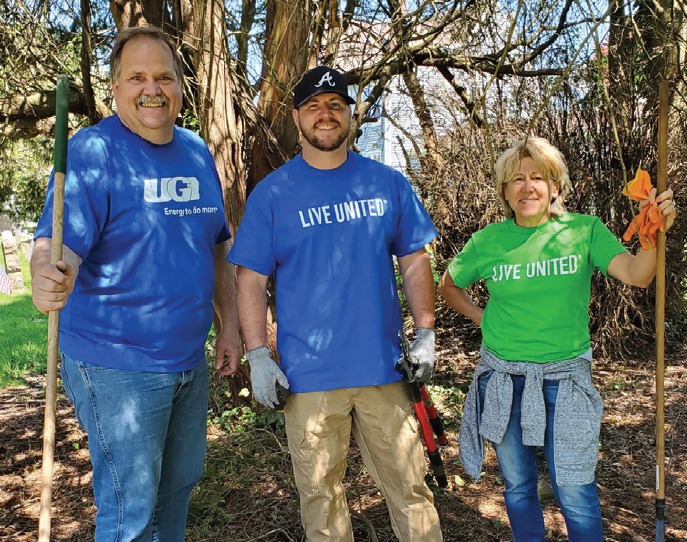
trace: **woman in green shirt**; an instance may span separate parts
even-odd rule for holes
[[[543,516],[537,490],[538,469],[535,448],[542,447],[549,469],[554,493],[563,513],[571,542],[594,542],[603,540],[601,515],[594,474],[598,456],[598,444],[602,410],[601,398],[591,381],[591,348],[588,328],[591,275],[596,269],[629,285],[647,287],[656,273],[656,251],[640,249],[636,256],[629,253],[597,217],[565,212],[564,201],[570,187],[567,167],[560,151],[542,138],[530,137],[515,144],[501,155],[496,164],[496,189],[507,219],[476,232],[451,263],[438,289],[449,305],[481,327],[483,335],[481,359],[468,395],[460,433],[461,459],[468,473],[478,479],[483,459],[483,438],[493,442],[505,486],[504,496],[515,542],[545,542]],[[667,230],[676,216],[670,189],[656,197],[654,188],[645,204],[658,203]],[[465,288],[483,279],[491,295],[484,310],[476,306]]]

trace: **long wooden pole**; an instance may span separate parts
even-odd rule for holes
[[[48,330],[47,371],[46,398],[43,439],[42,478],[38,542],[50,542],[50,531],[55,430],[58,350],[59,310],[49,311]],[[59,75],[57,83],[54,170],[54,189],[51,264],[54,265],[62,259],[63,239],[64,191],[67,156],[69,80],[66,75]]]
[[[658,232],[657,243],[657,260],[655,314],[656,336],[656,495],[655,499],[656,517],[656,542],[663,542],[665,534],[665,493],[664,476],[665,472],[664,395],[664,352],[665,318],[665,262],[666,240],[664,232]],[[661,81],[659,88],[659,115],[657,192],[659,194],[667,189],[667,148],[669,93],[670,89],[668,81]]]

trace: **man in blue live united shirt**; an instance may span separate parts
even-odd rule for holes
[[[111,80],[118,113],[74,135],[69,144],[65,194],[64,257],[55,267],[50,265],[53,183],[51,178],[44,213],[38,224],[32,266],[34,305],[43,312],[62,308],[60,322],[61,376],[80,423],[88,433],[96,506],[96,542],[183,542],[191,492],[202,474],[205,452],[208,387],[204,346],[213,318],[213,301],[220,320],[215,368],[227,375],[235,371],[241,356],[236,309],[233,266],[226,261],[229,239],[219,178],[210,151],[197,135],[173,125],[182,105],[182,64],[174,43],[156,27],[140,27],[127,29],[118,35],[111,56]]]
[[[342,481],[352,429],[367,467],[386,498],[394,531],[401,542],[438,542],[442,538],[431,492],[424,482],[425,462],[411,403],[395,365],[400,356],[399,331],[403,327],[392,256],[397,257],[417,334],[410,351],[416,379],[424,383],[431,377],[434,360],[434,290],[429,258],[424,247],[437,233],[406,179],[397,171],[347,150],[351,102],[344,77],[334,69],[319,66],[306,74],[295,90],[293,116],[301,136],[303,153],[266,177],[252,192],[228,259],[238,266],[239,317],[245,339],[255,399],[268,406],[277,405],[277,384],[292,390],[284,410],[290,452],[301,502],[302,519],[309,542],[348,542],[354,540]],[[272,274],[276,281],[278,367],[266,345],[266,283]]]

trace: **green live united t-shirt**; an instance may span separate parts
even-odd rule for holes
[[[568,213],[534,228],[520,227],[511,219],[491,225],[475,233],[449,266],[448,272],[457,287],[464,288],[480,280],[485,280],[490,295],[481,324],[484,347],[503,360],[543,363],[571,358],[581,354],[590,348],[588,305],[589,307],[591,276],[595,269],[605,274],[610,261],[625,250],[618,240],[597,217]]]

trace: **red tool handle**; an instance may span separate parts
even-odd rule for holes
[[[421,392],[424,404],[430,424],[437,438],[438,442],[442,447],[449,443],[445,434],[443,423],[435,408],[431,398],[424,384],[421,388]]]

